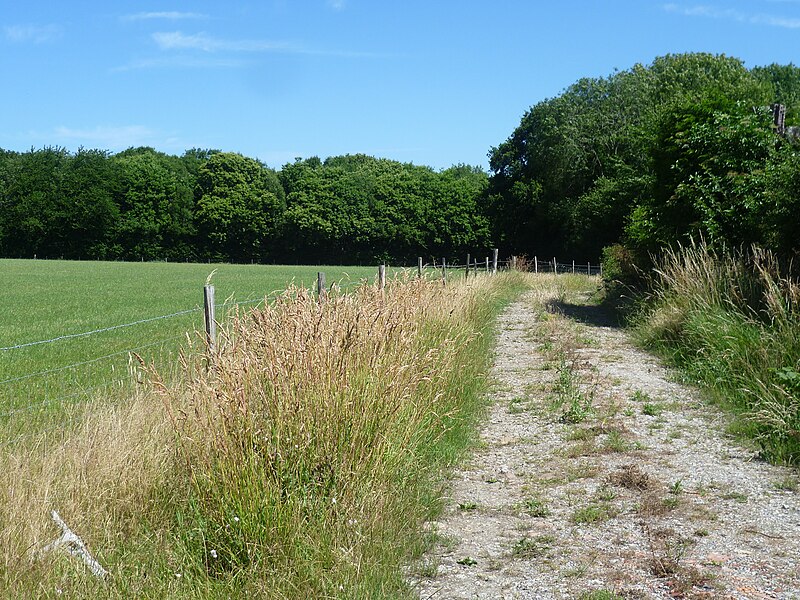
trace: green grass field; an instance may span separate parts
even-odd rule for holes
[[[293,285],[309,288],[316,285],[317,271],[325,271],[328,284],[336,282],[345,290],[364,280],[375,280],[376,267],[267,266],[256,265],[0,260],[6,284],[0,287],[0,304],[5,314],[0,323],[0,435],[6,443],[45,428],[60,429],[76,415],[87,400],[112,401],[130,391],[133,380],[129,370],[130,352],[137,352],[144,360],[156,362],[162,369],[174,360],[187,335],[202,330],[202,287],[213,270],[218,321],[238,303],[246,309]],[[22,347],[18,346],[127,324],[185,311],[191,312],[103,332]]]

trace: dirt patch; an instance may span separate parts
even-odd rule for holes
[[[421,598],[545,599],[550,598],[800,598],[800,495],[795,484],[798,472],[759,462],[754,451],[736,444],[724,434],[725,418],[699,401],[697,391],[675,382],[672,372],[632,345],[626,334],[593,308],[583,306],[578,298],[567,298],[553,284],[552,289],[538,288],[507,309],[499,320],[492,407],[473,458],[452,478],[445,513],[430,528],[436,543],[413,569],[412,581]]]

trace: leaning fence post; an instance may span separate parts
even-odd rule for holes
[[[326,276],[324,272],[317,272],[317,292],[318,298],[320,302],[324,301],[326,294],[327,290],[326,285]]]
[[[422,279],[423,265],[423,259],[422,257],[418,257],[418,278]]]
[[[497,273],[498,265],[498,260],[499,250],[495,247],[492,252],[492,273],[495,274]]]
[[[378,265],[378,275],[379,289],[384,290],[386,286],[386,268],[385,264]]]
[[[212,354],[215,352],[216,344],[216,326],[215,313],[214,290],[214,286],[207,283],[204,287],[204,314],[206,338],[209,353]]]

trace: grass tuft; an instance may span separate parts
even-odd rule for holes
[[[765,457],[774,462],[794,464],[800,462],[800,335],[800,284],[785,273],[776,257],[768,252],[757,249],[746,252],[715,253],[703,243],[667,252],[657,269],[658,276],[654,284],[655,294],[638,320],[637,330],[642,343],[658,351],[684,370],[689,379],[700,383],[707,389],[711,397],[733,411],[737,419],[732,430],[755,439]]]

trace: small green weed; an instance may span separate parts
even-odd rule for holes
[[[570,519],[577,524],[589,524],[603,522],[608,520],[617,514],[616,508],[605,502],[600,502],[587,505],[576,510]]]
[[[729,492],[721,495],[721,499],[732,500],[738,503],[746,503],[748,500],[748,495],[741,492],[732,491],[734,492]]]
[[[640,391],[642,390],[636,390],[630,398],[631,401],[641,403],[645,403],[652,402],[651,396],[645,392]]]
[[[649,416],[659,416],[663,411],[663,405],[657,403],[649,402],[645,402],[642,407],[642,414]]]
[[[583,593],[579,596],[579,600],[623,600],[623,597],[618,595],[612,591],[606,590],[594,590],[592,591]]]
[[[551,549],[555,541],[554,537],[550,535],[541,535],[534,538],[523,538],[517,541],[514,545],[511,552],[512,556],[519,558],[535,558],[543,556]]]
[[[524,503],[524,510],[531,516],[537,518],[543,518],[550,515],[550,510],[542,500],[535,497],[527,499]]]
[[[611,430],[608,434],[604,442],[603,446],[607,451],[621,453],[626,452],[630,449],[630,445],[623,435],[619,430]]]
[[[602,486],[596,491],[595,496],[599,501],[606,502],[610,502],[616,498],[616,491],[612,488]]]
[[[773,488],[780,491],[796,492],[800,486],[800,481],[797,477],[787,476],[787,477],[777,480],[772,483]]]
[[[525,411],[525,404],[529,400],[525,397],[518,396],[513,398],[509,401],[508,412],[512,414],[517,414],[521,413]]]

